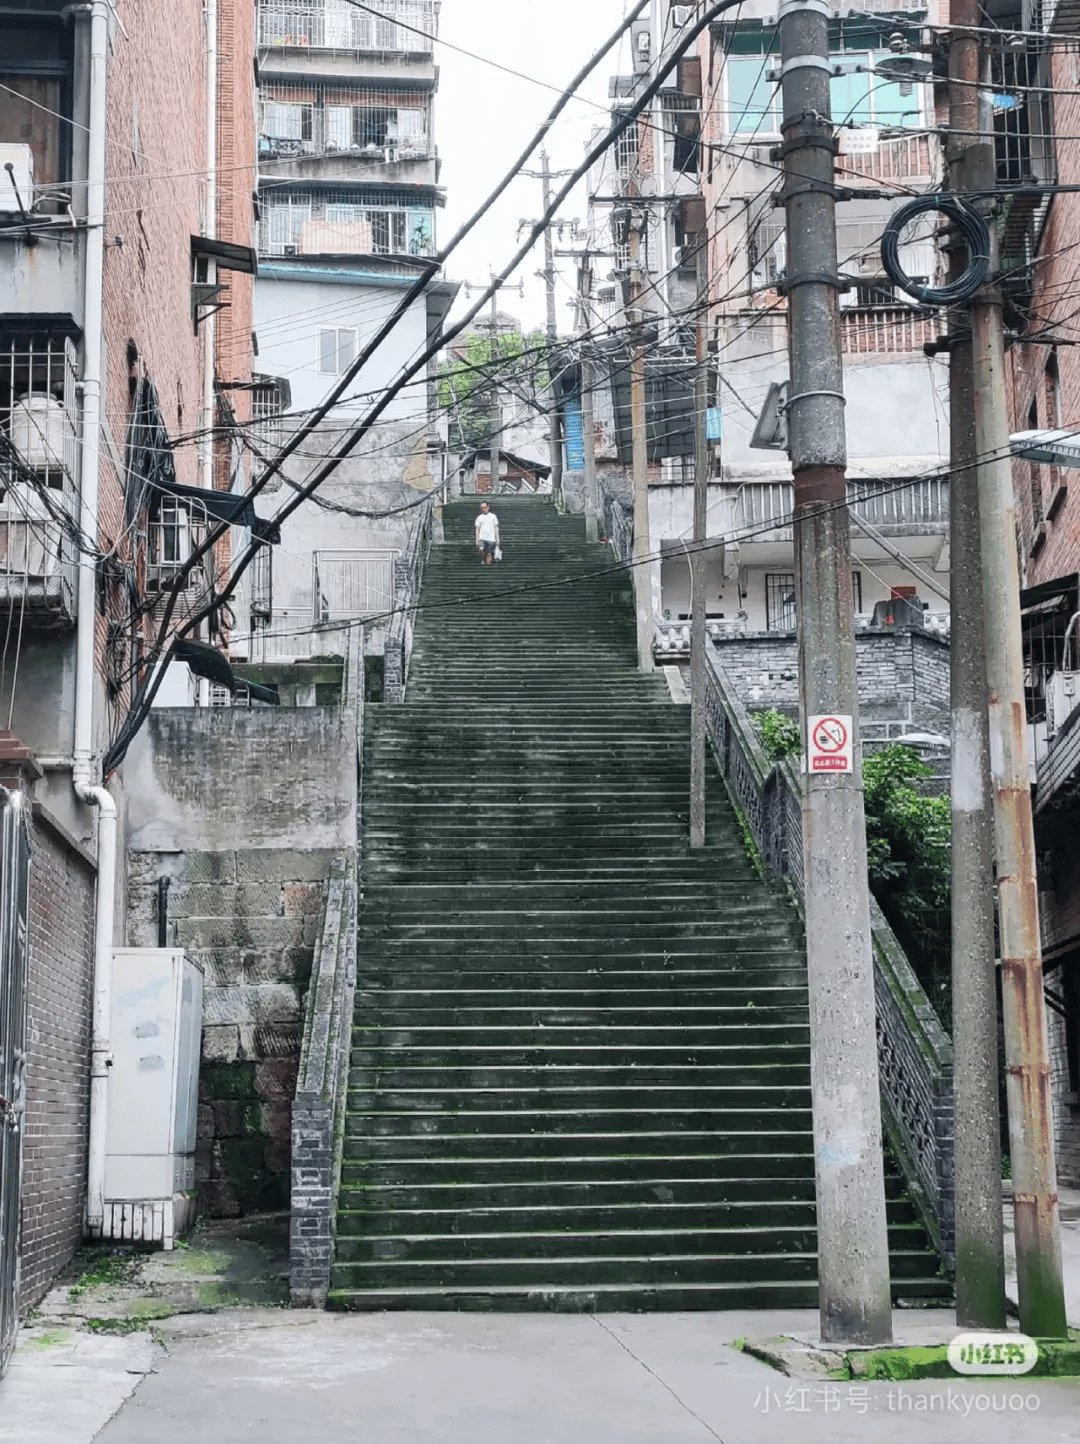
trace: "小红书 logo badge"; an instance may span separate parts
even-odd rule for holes
[[[966,1332],[955,1337],[948,1346],[947,1357],[952,1368],[957,1374],[975,1376],[1020,1376],[1028,1373],[1037,1365],[1039,1353],[1037,1343],[1027,1335],[984,1332]]]

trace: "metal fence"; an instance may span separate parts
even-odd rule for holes
[[[349,551],[320,551],[315,553],[313,567],[314,620],[320,622],[357,618],[374,618],[393,609],[395,592],[395,562],[400,553],[390,549],[368,549]]]
[[[0,339],[0,605],[41,620],[65,623],[74,619],[75,608],[78,498],[74,481],[76,473],[76,352],[70,338],[45,334]]]
[[[912,1192],[943,1256],[951,1263],[954,1254],[952,1046],[898,942],[876,904],[872,904],[872,915],[879,1066],[885,1124]],[[800,900],[805,893],[800,780],[789,762],[772,766],[764,755],[747,714],[714,655],[707,670],[707,726],[721,771],[770,873],[789,878]]]
[[[432,52],[438,26],[435,0],[371,0],[368,8],[362,11],[345,0],[294,0],[288,4],[265,0],[259,6],[259,45],[270,48],[317,48],[385,52],[427,53]]]
[[[4,1371],[14,1345],[18,1322],[19,1284],[19,1230],[26,1091],[26,1044],[27,920],[29,869],[29,846],[27,816],[21,794],[13,793],[6,798],[0,811],[0,1375]]]

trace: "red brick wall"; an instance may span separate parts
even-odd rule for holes
[[[37,1302],[80,1244],[84,1208],[88,1134],[94,915],[94,871],[40,816],[34,821],[29,900],[27,1106],[21,1230],[21,1303],[24,1308]]]
[[[1027,586],[1077,571],[1080,564],[1080,478],[1075,471],[1054,472],[1051,467],[1015,462],[1014,469]],[[1035,291],[1028,330],[1075,340],[1075,312],[1080,291],[1080,194],[1057,194],[1052,201],[1040,254],[1044,259],[1036,269]],[[1034,401],[1038,428],[1073,424],[1080,420],[1080,356],[1073,344],[1054,349],[1044,343],[1015,346],[1008,352],[1010,379],[1010,422],[1012,431],[1029,429],[1029,411]],[[1080,56],[1058,52],[1053,57],[1055,130],[1064,137],[1080,136],[1080,95],[1068,92],[1080,90]],[[1045,514],[1059,481],[1068,484],[1067,499],[1054,521],[1046,523],[1046,539],[1036,558],[1029,555],[1038,526],[1039,497]],[[1080,185],[1080,141],[1064,139],[1057,146],[1060,184]],[[1059,368],[1058,399],[1060,422],[1050,414],[1046,389],[1046,366],[1053,355]]]

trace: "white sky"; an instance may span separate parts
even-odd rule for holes
[[[620,22],[627,8],[626,0],[443,0],[439,38],[546,83],[542,86],[518,79],[440,44],[435,48],[441,74],[436,106],[436,139],[443,164],[440,183],[447,191],[447,206],[439,218],[440,244],[445,244],[480,204],[520,153],[556,100],[555,86],[560,91]],[[450,280],[486,282],[492,264],[501,268],[515,251],[518,222],[541,215],[541,180],[519,177],[446,265]],[[602,61],[583,94],[594,104],[573,100],[547,138],[553,171],[575,168],[580,163],[592,128],[603,121],[609,105],[608,79],[628,68],[629,50],[625,40]],[[541,241],[514,278],[525,280],[525,299],[514,291],[505,292],[499,309],[519,317],[527,330],[545,325],[544,285],[534,274],[544,266]],[[560,332],[570,330],[572,313],[568,307],[576,281],[573,261],[557,261],[561,276],[557,294]],[[567,220],[587,217],[584,184],[567,201],[559,214]],[[527,169],[539,169],[539,151]],[[461,314],[463,296],[454,314]]]

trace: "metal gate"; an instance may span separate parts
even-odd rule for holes
[[[18,1321],[19,1274],[19,1231],[22,1159],[26,1094],[26,1025],[27,913],[29,870],[29,839],[23,794],[11,793],[0,809],[0,1375],[4,1371],[14,1345]]]

